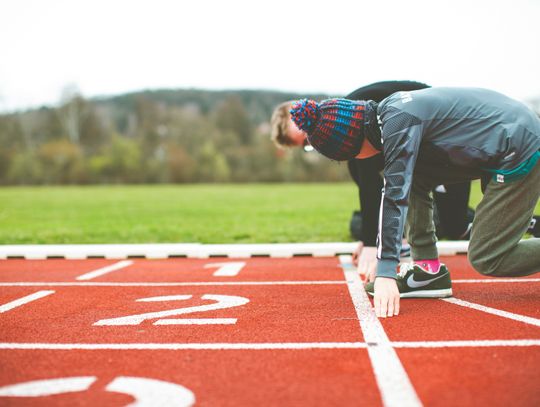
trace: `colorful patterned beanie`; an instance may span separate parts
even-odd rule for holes
[[[307,133],[310,144],[319,152],[330,159],[340,161],[352,159],[359,154],[364,138],[364,116],[366,105],[366,101],[354,101],[346,99],[329,99],[317,104],[314,100],[303,99],[293,104],[290,111],[292,119],[299,128]]]

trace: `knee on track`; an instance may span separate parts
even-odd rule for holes
[[[499,259],[495,258],[491,259],[484,256],[479,255],[473,251],[469,251],[468,255],[468,259],[473,268],[479,273],[483,275],[490,276],[498,276],[498,264],[500,264]]]

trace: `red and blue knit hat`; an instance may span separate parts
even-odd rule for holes
[[[293,104],[290,111],[292,119],[299,128],[307,133],[310,144],[319,152],[330,159],[340,161],[352,159],[359,154],[364,138],[364,116],[366,105],[366,101],[354,101],[346,99],[329,99],[317,104],[314,100],[303,99]]]

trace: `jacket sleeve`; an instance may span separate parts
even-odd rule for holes
[[[407,215],[408,203],[414,169],[422,136],[422,122],[414,116],[399,110],[390,108],[382,116],[382,129],[384,162],[384,181],[379,218],[379,232],[377,246],[377,256],[379,260],[377,270],[377,277],[383,277],[396,278],[396,269],[399,263],[399,258],[402,242],[402,238]]]

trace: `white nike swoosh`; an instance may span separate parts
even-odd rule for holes
[[[407,285],[411,288],[418,288],[423,287],[429,284],[434,281],[446,276],[447,274],[448,273],[444,273],[443,275],[428,280],[418,281],[414,280],[414,274],[411,274],[407,280]]]

